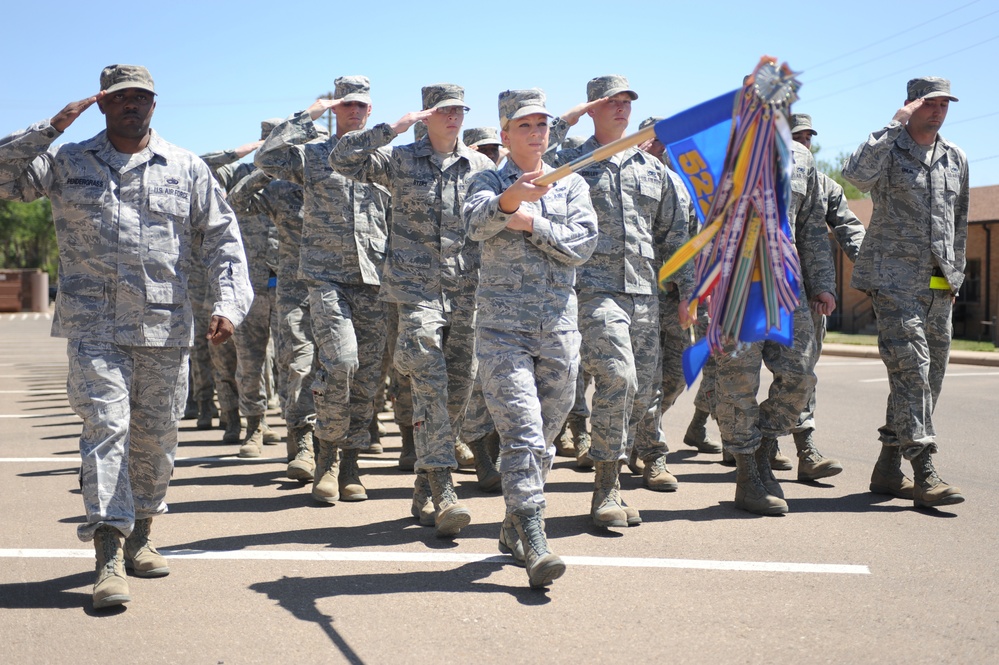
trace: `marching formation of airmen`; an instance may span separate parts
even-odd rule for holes
[[[415,472],[411,514],[441,537],[454,537],[473,520],[451,480],[458,466],[474,466],[480,490],[502,493],[506,509],[497,546],[527,571],[531,587],[546,587],[566,570],[545,537],[545,481],[557,454],[595,471],[589,516],[600,529],[640,525],[641,513],[621,498],[619,475],[624,464],[653,492],[676,491],[661,420],[684,388],[680,357],[706,316],[687,307],[695,286],[691,264],[658,288],[657,268],[698,231],[692,200],[656,139],[585,167],[551,185],[534,184],[541,175],[625,136],[637,94],[622,75],[598,76],[586,85],[586,101],[554,118],[540,89],[508,90],[498,96],[499,128],[464,129],[464,89],[450,82],[423,86],[421,109],[368,128],[372,93],[366,76],[340,76],[334,94],[284,119],[264,120],[260,140],[199,158],[161,139],[149,126],[156,102],[152,78],[144,67],[112,64],[101,73],[101,92],[0,141],[0,196],[11,199],[51,198],[60,249],[59,291],[52,333],[69,338],[69,401],[83,420],[81,481],[87,515],[78,536],[95,542],[98,566],[93,605],[106,608],[130,600],[124,568],[146,578],[167,575],[170,566],[150,542],[152,518],[163,513],[182,412],[208,430],[218,417],[225,442],[239,444],[239,457],[253,458],[280,439],[265,420],[269,405],[279,404],[287,429],[287,477],[311,484],[311,497],[324,504],[367,500],[358,454],[380,453],[377,414],[389,400],[403,440],[399,469]],[[873,296],[892,392],[870,489],[929,507],[963,502],[960,490],[941,481],[929,457],[937,450],[931,417],[946,366],[951,302],[963,279],[968,193],[967,156],[937,134],[952,96],[944,78],[910,80],[905,107],[852,155],[843,175],[875,198],[870,231],[848,210],[841,187],[817,171],[808,147],[815,131],[808,115],[791,116],[794,152],[790,222],[804,277],[792,343],[731,344],[705,367],[684,443],[736,467],[735,507],[765,516],[789,511],[774,471],[794,468],[776,441],[793,434],[799,480],[814,480],[839,474],[843,467],[816,448],[815,373],[827,316],[835,307],[835,272],[828,231],[856,266],[853,283]],[[50,147],[80,113],[96,102],[108,128],[87,142]],[[593,122],[593,135],[575,146],[566,133],[586,114]],[[763,364],[775,375],[767,400],[756,402]],[[708,439],[707,417],[716,418],[723,442]],[[331,134],[314,122],[329,111],[336,120]],[[901,457],[912,460],[914,480],[901,472]],[[406,145],[396,139],[412,127],[419,137]]]

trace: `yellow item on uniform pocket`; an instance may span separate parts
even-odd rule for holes
[[[950,285],[948,281],[945,277],[933,275],[930,279],[930,285],[929,285],[932,290],[950,290]]]

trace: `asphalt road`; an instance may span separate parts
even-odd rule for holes
[[[531,591],[523,570],[508,564],[495,549],[503,509],[500,498],[479,493],[472,472],[457,473],[460,495],[473,511],[473,523],[455,541],[439,540],[409,516],[412,477],[394,468],[400,442],[396,434],[385,437],[386,453],[362,461],[369,501],[322,506],[312,503],[306,487],[284,478],[283,445],[267,447],[262,461],[238,460],[234,445],[221,445],[221,430],[200,432],[184,421],[168,515],[155,520],[154,541],[171,559],[172,574],[162,579],[130,579],[132,601],[123,610],[96,614],[90,608],[94,551],[75,538],[83,507],[77,487],[79,421],[65,402],[65,341],[48,338],[49,319],[38,315],[0,315],[0,660],[7,663],[102,663],[124,660],[153,663],[390,663],[399,662],[556,663],[641,662],[716,663],[999,662],[999,605],[996,575],[999,548],[996,483],[999,368],[951,365],[935,420],[943,451],[936,459],[944,479],[961,487],[968,501],[941,511],[915,510],[906,502],[867,493],[887,391],[884,368],[877,359],[826,356],[819,366],[819,448],[844,462],[845,472],[826,483],[797,483],[792,472],[780,473],[791,513],[783,517],[759,518],[733,509],[734,471],[679,443],[693,408],[686,393],[666,418],[671,468],[682,484],[676,493],[651,493],[625,472],[624,498],[643,513],[641,527],[598,533],[587,520],[592,477],[559,458],[548,482],[548,528],[553,548],[567,560],[568,572],[547,592]]]

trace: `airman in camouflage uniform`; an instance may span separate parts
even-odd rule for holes
[[[278,322],[276,356],[279,369],[279,392],[284,398],[284,416],[288,429],[286,444],[288,478],[312,482],[315,469],[312,436],[315,420],[315,405],[311,388],[315,373],[316,355],[308,299],[308,282],[299,277],[299,259],[303,221],[303,194],[301,186],[288,180],[274,179],[258,168],[254,173],[239,182],[232,197],[240,196],[243,189],[254,193],[255,204],[274,222],[278,236],[277,285],[275,295]],[[265,139],[282,120],[278,118],[268,122]],[[329,133],[317,126],[321,142]]]
[[[636,443],[628,462],[631,471],[638,476],[645,472],[641,452],[649,447],[648,441],[662,432],[659,423],[667,411],[671,408],[686,386],[682,365],[683,352],[691,345],[691,332],[681,324],[679,315],[680,293],[675,281],[671,279],[659,293],[661,376],[658,399],[660,406],[659,413],[649,413],[639,426],[636,435]],[[679,176],[673,171],[663,144],[654,137],[639,147],[662,161],[667,168],[667,174],[671,179],[681,205],[686,211],[688,237],[694,237],[698,231],[698,219],[693,207],[693,200]],[[721,446],[707,438],[706,433],[702,436],[684,436],[684,442],[695,447],[701,452],[716,453],[721,452]],[[661,118],[649,117],[640,124],[639,130],[656,124]],[[702,304],[699,308],[699,318],[707,314]],[[704,422],[708,415],[704,412]],[[699,417],[695,409],[695,418]]]
[[[862,223],[849,209],[841,186],[824,173],[818,171],[818,207],[824,214],[826,223],[840,247],[851,261],[856,261],[866,232]],[[815,480],[832,476],[841,472],[843,466],[836,460],[824,457],[818,452],[814,444],[816,393],[814,388],[792,432],[799,460],[798,480]],[[811,118],[808,114],[792,114],[791,119],[792,138],[807,148],[811,149],[811,138],[818,133],[813,129]],[[816,337],[816,349],[812,359],[818,361],[826,331],[826,315],[813,311],[812,316]]]
[[[792,200],[788,215],[803,275],[799,305],[793,313],[793,338],[791,347],[770,340],[739,346],[734,341],[726,345],[724,354],[717,356],[717,383],[726,389],[715,391],[716,415],[725,448],[735,456],[738,467],[735,506],[740,509],[763,515],[785,514],[788,509],[781,490],[771,471],[770,461],[775,452],[777,437],[789,432],[796,424],[800,413],[815,386],[814,366],[817,349],[810,305],[821,314],[830,314],[835,308],[835,271],[824,214],[819,203],[817,173],[811,153],[799,143],[792,142],[794,163],[791,182]],[[768,399],[759,404],[757,399],[762,363],[775,375]]]
[[[215,302],[209,333],[212,343],[223,343],[246,315],[252,295],[237,220],[206,165],[194,155],[167,142],[148,127],[155,105],[153,80],[144,66],[112,65],[102,70],[98,95],[70,104],[54,116],[0,140],[0,198],[29,201],[45,196],[50,198],[60,252],[59,285],[51,334],[68,338],[69,375],[66,386],[71,407],[84,422],[79,446],[82,460],[81,483],[87,517],[77,530],[81,541],[95,540],[98,574],[92,598],[96,609],[130,601],[124,567],[145,578],[166,575],[170,568],[149,541],[152,518],[167,511],[165,500],[177,445],[177,424],[183,412],[188,384],[188,361],[194,330],[187,276],[199,245]],[[105,116],[106,130],[85,142],[50,146],[95,101]]]
[[[502,170],[480,172],[470,182],[464,210],[469,240],[482,242],[482,263],[476,301],[478,313],[476,350],[483,393],[500,435],[500,466],[506,514],[500,533],[500,551],[514,555],[515,562],[526,567],[532,588],[546,585],[563,574],[566,565],[549,549],[544,531],[544,483],[554,458],[554,441],[573,401],[580,337],[577,327],[577,303],[574,289],[575,269],[589,258],[597,241],[597,218],[590,201],[587,182],[573,173],[551,186],[534,186],[531,181],[552,169],[542,162],[550,129],[542,90],[508,90],[498,97],[504,141],[512,151]]]
[[[641,521],[636,510],[629,515],[620,499],[618,473],[621,461],[627,461],[638,425],[647,415],[655,434],[642,437],[643,485],[657,491],[674,491],[678,484],[666,466],[666,444],[659,425],[659,384],[661,380],[657,267],[688,239],[687,205],[682,203],[664,164],[639,148],[631,148],[578,171],[590,186],[590,195],[600,223],[599,240],[590,260],[580,268],[576,288],[578,294],[582,365],[594,376],[595,390],[592,401],[590,457],[594,460],[596,479],[591,505],[592,520],[597,527],[623,526]],[[567,163],[625,135],[632,103],[637,96],[624,77],[614,75],[594,78],[587,85],[588,114],[594,119],[595,134],[579,148],[558,153],[554,164]],[[687,266],[676,275],[682,302],[688,300],[693,287],[692,268]],[[571,125],[564,119],[556,120],[552,130],[560,139]]]
[[[238,216],[255,296],[252,307],[233,338],[236,352],[236,365],[235,378],[240,414],[246,418],[247,428],[238,456],[248,458],[260,457],[263,443],[276,443],[278,439],[269,429],[265,416],[268,400],[265,381],[265,367],[268,361],[271,314],[274,308],[275,288],[270,284],[274,273],[270,265],[276,264],[277,244],[277,233],[273,222],[260,207],[254,196],[267,182],[262,178],[253,178],[257,188],[244,186],[237,192],[235,186],[258,170],[252,163],[230,161],[213,168],[215,175],[228,194],[228,201]],[[235,150],[224,151],[219,161],[225,161],[244,156],[260,145],[259,141]],[[270,123],[266,121],[262,123],[262,133],[269,133]],[[209,155],[209,161],[216,162],[213,155]]]
[[[386,309],[379,299],[379,275],[385,255],[386,219],[390,196],[383,186],[359,183],[334,171],[328,162],[329,153],[349,132],[363,128],[370,114],[370,83],[365,76],[344,76],[335,80],[334,100],[321,99],[276,127],[255,157],[256,165],[275,176],[303,186],[304,214],[299,267],[301,276],[310,283],[310,310],[319,363],[312,388],[317,412],[315,428],[316,464],[312,494],[318,502],[359,501],[368,498],[357,467],[359,452],[370,445],[369,427],[386,338]],[[313,121],[330,108],[337,117],[336,135],[320,142]]]
[[[438,84],[423,87],[423,110],[407,114],[394,124],[381,123],[366,131],[351,132],[341,139],[330,156],[330,164],[345,176],[386,186],[392,193],[392,212],[389,247],[382,279],[382,298],[399,305],[399,330],[394,362],[401,372],[410,376],[413,395],[413,420],[418,476],[414,494],[414,513],[422,513],[429,483],[435,508],[437,535],[452,536],[470,522],[470,513],[457,500],[449,472],[456,468],[455,443],[475,375],[474,342],[474,290],[477,282],[478,246],[465,243],[465,229],[461,214],[467,180],[478,171],[493,169],[495,165],[485,156],[470,150],[458,139],[465,110],[463,88],[452,84]],[[428,137],[407,146],[388,147],[391,141],[421,119],[428,127]]]
[[[499,448],[499,436],[485,402],[480,381],[477,375],[463,419],[459,441],[466,442],[474,455],[474,462],[479,488],[488,492],[501,491],[501,477],[496,468]],[[491,127],[465,129],[461,140],[470,148],[487,156],[497,165],[507,153],[497,130]]]
[[[939,451],[931,416],[940,394],[949,356],[953,300],[964,281],[969,198],[968,159],[962,150],[939,134],[951,101],[958,101],[950,93],[950,81],[935,77],[916,78],[908,81],[906,103],[887,126],[875,132],[853,154],[843,169],[843,176],[862,191],[871,191],[874,207],[869,228],[854,270],[851,285],[870,294],[877,318],[880,353],[888,372],[890,389],[885,425],[879,430],[882,450],[871,480],[871,491],[907,498],[910,491],[916,507],[957,504],[965,500],[959,489],[942,481],[936,473],[931,456]],[[902,455],[913,463],[914,483],[905,478],[899,466]]]

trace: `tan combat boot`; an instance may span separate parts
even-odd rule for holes
[[[643,483],[646,488],[655,491],[671,492],[677,490],[678,486],[678,482],[676,478],[669,470],[666,463],[666,454],[657,452],[655,457],[651,457],[645,460],[645,465],[643,473]]]
[[[638,454],[637,448],[633,446],[627,464],[630,470],[633,475],[642,475],[645,470],[645,462]]]
[[[281,439],[280,435],[271,429],[266,419],[266,414],[260,416],[260,425],[262,433],[262,443],[266,445],[275,445],[279,443]]]
[[[226,411],[220,419],[220,421],[224,421],[224,426],[223,443],[235,443],[241,441],[241,424],[238,410]]]
[[[594,525],[601,528],[618,527],[628,526],[627,514],[621,505],[618,476],[619,462],[613,461],[603,462],[599,461],[594,464],[596,470],[595,487],[591,502],[591,518]]]
[[[799,481],[806,480],[816,480],[836,475],[842,472],[843,468],[839,461],[822,456],[814,445],[812,429],[792,433],[799,458],[797,476]]]
[[[112,526],[102,524],[95,532],[94,542],[96,557],[96,567],[97,577],[93,588],[92,601],[94,610],[121,605],[131,600],[124,567],[122,543],[123,539],[122,534]]]
[[[340,499],[339,490],[338,474],[339,470],[338,449],[332,443],[318,438],[313,438],[316,449],[316,465],[313,482],[312,497],[319,502],[332,504]]]
[[[575,446],[576,452],[577,468],[584,469],[589,469],[594,467],[594,461],[589,453],[591,445],[591,436],[587,429],[586,418],[570,414],[567,419],[567,426],[571,433]]]
[[[915,507],[923,507],[930,508],[940,506],[959,504],[965,500],[959,488],[946,484],[938,475],[932,462],[932,457],[928,447],[924,447],[920,454],[911,460],[914,476],[913,499]]]
[[[427,472],[417,472],[415,482],[411,510],[412,516],[418,519],[421,526],[435,526],[436,511],[433,504],[432,493]]]
[[[414,430],[412,426],[399,425],[402,446],[398,466],[401,470],[408,471],[413,471],[417,460],[415,451]]]
[[[770,439],[773,441],[773,445],[769,449],[769,465],[772,470],[788,471],[793,469],[793,464],[790,458],[784,455],[780,450],[776,439]]]
[[[781,487],[774,475],[772,471],[772,462],[774,455],[773,450],[777,449],[777,443],[776,439],[769,437],[762,437],[760,444],[755,453],[756,466],[758,475],[761,481],[770,495],[783,499],[784,495]]]
[[[198,401],[198,411],[196,425],[197,430],[208,430],[212,429],[213,423],[213,417],[212,410],[214,406],[214,403],[212,399],[204,399]]]
[[[737,469],[735,501],[735,508],[761,515],[779,515],[788,513],[787,503],[781,498],[769,494],[760,478],[757,467],[757,455],[751,454],[735,454]]]
[[[475,466],[475,457],[469,446],[459,440],[456,440],[455,445],[455,457],[458,464],[459,468],[471,468]]]
[[[152,544],[150,538],[152,518],[136,519],[132,533],[124,541],[125,568],[137,577],[148,578],[162,577],[168,575],[170,571],[166,558],[161,555]]]
[[[364,451],[370,454],[381,454],[384,450],[381,440],[381,436],[385,433],[378,418],[378,409],[374,409],[369,424],[368,431],[370,444]]]
[[[435,524],[437,537],[454,537],[471,522],[471,515],[469,509],[459,502],[452,481],[450,468],[434,468],[427,473],[431,489],[433,502],[436,513]]]
[[[342,501],[362,501],[368,498],[364,487],[359,477],[358,456],[360,451],[356,449],[342,449],[338,477],[339,493]]]
[[[475,455],[475,468],[479,489],[485,492],[496,492],[501,491],[501,476],[496,467],[496,459],[492,457],[492,447],[491,442],[494,438],[498,444],[499,434],[493,430],[491,433],[471,443],[470,447]]]
[[[247,416],[247,429],[246,436],[238,453],[238,457],[243,458],[256,458],[262,455],[263,433],[260,416]]]
[[[684,444],[696,448],[698,452],[716,454],[722,452],[722,446],[718,442],[711,440],[708,434],[706,426],[709,413],[705,411],[695,408],[694,414],[689,424],[683,439]]]
[[[526,567],[524,551],[523,546],[516,528],[512,514],[507,514],[501,526],[498,548],[501,553],[511,555],[513,559],[514,564],[521,567]]]
[[[307,424],[302,426],[290,427],[288,437],[289,451],[294,446],[294,453],[287,466],[286,473],[288,478],[305,482],[313,481],[316,466],[313,445],[313,427]]]
[[[869,488],[872,493],[890,495],[902,499],[913,500],[913,483],[901,470],[901,464],[902,456],[901,447],[896,445],[892,446],[882,444],[882,448],[872,474]]]
[[[567,427],[568,421],[564,422],[560,431],[555,440],[556,456],[562,457],[577,458],[577,453],[571,430]]]
[[[531,588],[539,589],[549,585],[564,574],[566,567],[564,562],[552,552],[548,544],[539,507],[535,505],[515,510],[510,516],[519,537],[523,550],[526,570]]]

